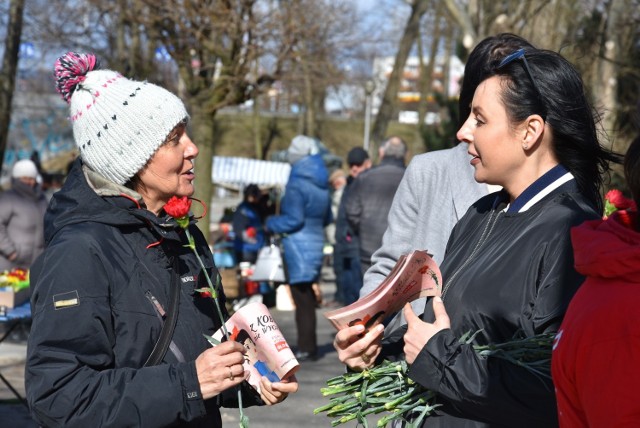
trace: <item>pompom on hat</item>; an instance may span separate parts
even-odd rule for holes
[[[92,169],[108,179],[118,184],[124,184],[143,168],[177,125],[189,117],[183,102],[176,96],[165,89],[151,83],[131,80],[112,70],[99,70],[99,63],[94,55],[69,52],[56,60],[54,72],[57,90],[70,105],[70,119],[73,127],[74,139],[83,161]]]

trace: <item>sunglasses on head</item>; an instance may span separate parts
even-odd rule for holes
[[[527,74],[535,89],[539,96],[541,101],[544,99],[535,79],[534,78],[526,58],[526,50],[522,48],[506,56],[499,64],[497,68],[499,69],[516,60],[522,59],[522,63]]]
[[[524,69],[527,73],[527,75],[533,84],[533,86],[538,94],[542,99],[542,93],[536,82],[536,79],[534,79],[530,69],[525,54],[526,53],[524,49],[518,49],[518,50],[506,56],[498,65],[498,69],[499,69],[512,62],[518,59],[522,59],[522,64],[524,65]]]

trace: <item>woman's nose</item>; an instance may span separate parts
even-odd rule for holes
[[[185,137],[187,141],[185,141],[186,145],[185,152],[184,156],[186,157],[184,158],[195,158],[199,154],[199,150],[196,144],[191,140],[189,136],[185,133]]]
[[[472,122],[473,120],[471,116],[469,116],[459,129],[456,134],[456,138],[460,141],[470,143],[472,139]]]

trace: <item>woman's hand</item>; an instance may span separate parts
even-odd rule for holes
[[[338,359],[352,369],[358,370],[362,370],[372,366],[381,350],[381,343],[384,327],[382,324],[378,324],[361,337],[365,329],[363,325],[357,325],[340,330],[336,335],[334,341],[334,346],[338,353]]]
[[[245,349],[241,344],[234,341],[229,341],[220,344],[203,352],[196,360],[196,370],[202,396],[205,400],[218,395],[223,391],[240,384],[250,374],[245,372],[243,366]]]
[[[298,388],[298,383],[295,374],[286,379],[283,379],[279,382],[270,382],[265,376],[261,378],[261,392],[260,394],[263,401],[268,405],[273,405],[283,401],[289,394],[297,392]]]
[[[435,323],[429,323],[422,321],[414,312],[409,302],[404,306],[404,315],[407,322],[407,330],[404,336],[404,351],[406,360],[408,364],[412,364],[415,360],[430,338],[440,331],[446,329],[450,328],[450,321],[445,309],[443,301],[440,297],[433,298],[433,309],[435,316]]]

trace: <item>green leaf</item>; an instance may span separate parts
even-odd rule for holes
[[[216,346],[220,344],[221,342],[211,336],[204,334],[203,335],[209,342],[212,346]]]

